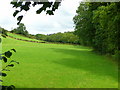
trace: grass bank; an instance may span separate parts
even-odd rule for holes
[[[114,63],[109,60],[105,56],[101,56],[91,52],[92,49],[86,47],[73,45],[52,44],[36,43],[21,41],[13,39],[8,37],[9,38],[3,39],[3,52],[10,49],[14,48],[18,51],[12,56],[12,60],[13,59],[20,62],[20,64],[15,66],[13,69],[12,67],[10,72],[7,72],[8,76],[4,78],[4,83],[2,84],[9,85],[15,85],[17,89],[18,88],[117,88],[118,86],[118,67]]]

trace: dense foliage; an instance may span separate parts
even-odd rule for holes
[[[28,36],[28,31],[26,29],[25,25],[22,23],[20,23],[19,26],[11,31],[13,33],[20,34],[26,36]]]
[[[65,43],[76,44],[80,44],[79,41],[79,37],[78,36],[73,33],[75,32],[68,32],[60,33],[62,32],[51,34],[46,35],[42,34],[38,34],[34,35],[30,34],[29,33],[26,29],[25,25],[22,23],[21,23],[18,25],[20,26],[10,31],[11,32],[16,34],[20,34],[20,35],[28,37],[34,39],[46,41],[51,42]]]
[[[101,2],[87,2],[85,3],[80,3],[80,5],[77,10],[77,15],[73,18],[75,25],[75,33],[80,37],[81,43],[81,44],[93,47],[95,51],[97,51],[101,53],[101,54],[105,54],[116,55],[118,57],[120,54],[120,37],[117,36],[120,36],[119,26],[120,22],[120,2]]]
[[[73,32],[68,32],[62,33],[58,32],[60,33],[49,34],[49,35],[38,34],[34,35],[36,36],[36,39],[40,40],[49,41],[47,42],[52,42],[65,43],[75,44],[79,44],[79,40],[78,36],[73,34]]]

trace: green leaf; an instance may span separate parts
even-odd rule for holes
[[[13,64],[11,64],[9,65],[6,66],[12,67],[15,65]]]
[[[24,5],[22,6],[21,7],[21,12],[23,10],[28,11],[29,10],[29,6]]]
[[[24,2],[17,2],[17,4],[13,6],[17,8],[18,7],[22,6],[22,3]]]
[[[25,6],[28,6],[29,7],[31,3],[32,2],[27,2],[26,1]]]
[[[2,60],[2,59],[1,55],[3,54],[0,54],[0,60]]]
[[[10,58],[12,56],[12,52],[8,51],[4,53],[7,58]]]
[[[14,8],[17,4],[17,2],[11,2],[10,4],[14,5],[13,6]]]
[[[48,9],[46,14],[53,15],[54,15],[53,11],[49,10]]]
[[[19,21],[21,21],[23,17],[23,15],[20,16],[16,19]]]
[[[37,6],[37,2],[35,2],[32,4],[33,8],[36,4]]]
[[[13,85],[11,85],[7,87],[7,90],[15,90],[15,86]]]
[[[11,70],[5,69],[1,70],[4,71],[9,71]]]
[[[0,37],[0,42],[1,44],[2,40]]]
[[[7,58],[3,56],[2,58],[5,63],[7,62]]]
[[[6,38],[6,36],[2,34],[1,36],[5,38]]]
[[[1,73],[0,71],[0,76],[4,76],[4,77],[8,75],[5,73]]]
[[[20,24],[20,20],[17,24],[18,26]]]
[[[45,6],[50,8],[53,2],[47,2],[46,1]]]
[[[34,7],[38,4],[43,4],[43,2],[41,2],[37,1],[39,2],[35,2],[31,5]]]
[[[15,52],[17,51],[14,49],[10,49]]]
[[[10,62],[14,62],[18,64],[20,63],[18,62],[13,60]]]
[[[0,82],[3,82],[3,80],[0,80]]]
[[[19,25],[23,17],[23,15],[19,16],[17,19],[19,22],[16,24]]]
[[[37,13],[38,14],[39,14],[44,10],[41,8],[35,12]]]
[[[14,18],[20,11],[16,10],[13,14]]]
[[[13,4],[13,5],[17,4],[17,2],[13,2],[13,1],[9,4]]]
[[[56,8],[57,10],[60,4],[60,2],[55,2],[52,8],[55,12]]]

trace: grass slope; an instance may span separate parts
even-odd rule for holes
[[[42,40],[33,39],[26,37],[25,37],[21,35],[10,33],[9,32],[7,33],[9,37],[10,36],[11,36],[15,38],[26,40],[32,41],[36,41],[43,42]],[[45,41],[44,40],[44,42],[45,42]]]
[[[116,65],[105,57],[103,56],[98,55],[92,52],[90,48],[85,47],[81,46],[67,45],[56,44],[52,44],[34,43],[16,40],[8,37],[9,38],[3,39],[3,52],[10,49],[14,48],[18,51],[11,58],[20,62],[20,64],[15,66],[13,69],[12,67],[10,72],[8,72],[8,76],[4,78],[4,83],[2,84],[9,85],[14,85],[18,88],[117,88],[118,86],[118,74],[117,65]]]

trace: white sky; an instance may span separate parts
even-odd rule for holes
[[[77,8],[78,7],[81,0],[63,0],[60,7],[55,11],[54,15],[46,15],[45,12],[43,12],[40,14],[36,14],[36,12],[35,11],[40,7],[38,6],[34,8],[31,8],[28,12],[24,14],[23,21],[22,19],[21,23],[24,23],[28,32],[31,34],[38,34],[36,33],[43,34],[49,34],[58,32],[73,31],[74,29],[73,17],[75,16]],[[2,2],[0,4],[0,12],[1,10],[0,17],[0,26],[8,30],[10,30],[17,27],[17,19],[13,17],[13,14],[14,10],[10,4],[10,1],[12,0],[2,0]]]

